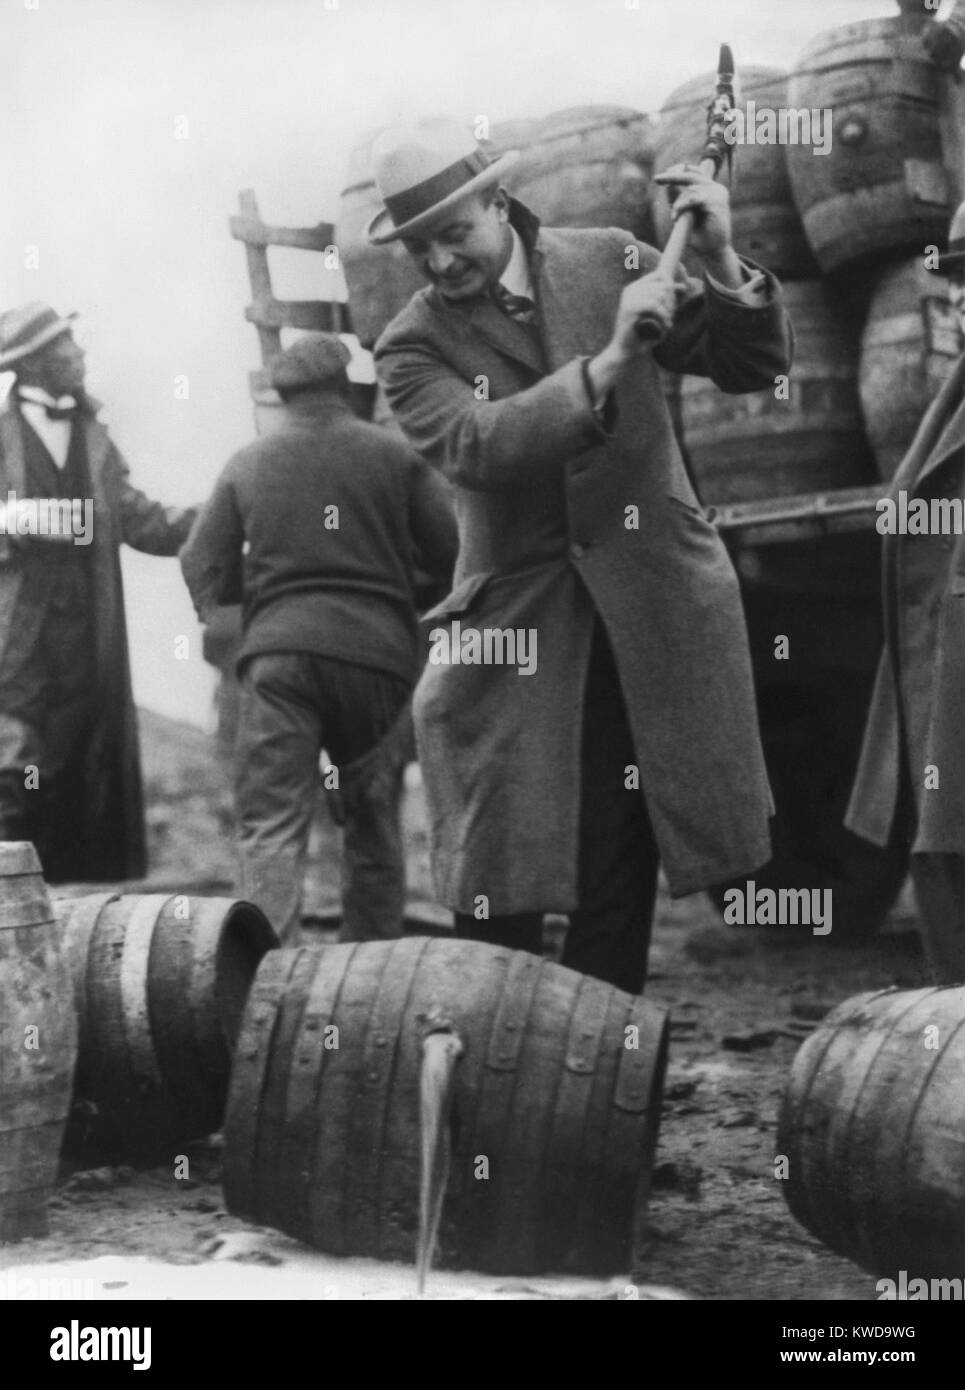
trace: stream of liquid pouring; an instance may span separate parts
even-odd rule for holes
[[[420,1204],[417,1254],[418,1292],[423,1296],[426,1276],[433,1257],[442,1208],[449,1177],[451,1152],[450,1117],[454,1070],[463,1048],[460,1038],[452,1031],[440,1031],[427,1034],[422,1043],[423,1054],[420,1076]]]

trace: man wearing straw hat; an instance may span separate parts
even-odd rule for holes
[[[174,556],[190,530],[194,509],[166,508],[131,486],[127,465],[97,417],[98,403],[85,393],[85,355],[72,337],[73,314],[63,317],[43,303],[31,302],[0,314],[0,370],[14,373],[15,383],[0,416],[0,838],[35,842],[48,881],[106,881],[143,876],[146,860],[136,713],[131,690],[119,550],[122,542],[148,554]]]
[[[945,533],[903,534],[897,530],[883,533],[883,596],[886,643],[872,697],[865,737],[846,822],[851,830],[884,847],[893,834],[907,833],[912,846],[911,864],[924,946],[936,982],[947,985],[965,983],[965,534]],[[928,410],[890,488],[895,507],[922,499],[929,516],[965,499],[965,353]],[[965,202],[952,218],[948,249],[928,266],[947,279],[949,298],[965,333]]]
[[[454,121],[434,120],[387,132],[372,152],[384,208],[367,229],[373,244],[402,240],[429,282],[385,330],[374,353],[391,408],[415,447],[454,484],[461,544],[454,589],[429,617],[430,658],[414,699],[417,738],[425,775],[436,887],[462,935],[538,951],[543,912],[570,914],[563,963],[637,993],[643,986],[659,859],[675,897],[753,870],[768,860],[771,801],[758,734],[751,669],[737,580],[723,544],[693,493],[673,434],[656,367],[709,375],[727,392],[770,389],[789,362],[789,328],[774,277],[739,258],[731,245],[728,193],[697,170],[676,170],[677,209],[695,213],[694,251],[703,258],[704,279],[653,274],[659,254],[623,230],[549,230],[499,185],[515,154],[493,161]],[[645,313],[658,321],[664,337],[655,351],[637,337],[636,322]]]

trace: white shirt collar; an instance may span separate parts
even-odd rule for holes
[[[54,406],[58,408],[71,408],[77,403],[73,395],[65,395],[58,398],[54,398],[42,388],[33,385],[18,387],[17,393],[20,399],[30,404],[41,406]]]
[[[510,225],[512,237],[512,249],[509,261],[500,278],[500,284],[511,294],[524,296],[532,300],[534,299],[533,289],[528,260],[523,242],[515,228]]]

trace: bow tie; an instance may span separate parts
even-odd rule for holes
[[[21,403],[43,409],[48,419],[56,421],[73,421],[79,413],[79,404],[75,401],[68,405],[63,406],[34,399],[27,396],[20,396]]]
[[[501,283],[497,282],[492,289],[492,297],[497,306],[510,317],[525,324],[535,325],[537,320],[536,307],[534,301],[526,296],[513,294],[504,287]]]

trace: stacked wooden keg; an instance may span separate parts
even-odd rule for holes
[[[950,322],[943,281],[926,269],[926,254],[944,246],[955,202],[940,140],[941,78],[922,44],[921,24],[897,17],[858,22],[819,36],[801,53],[789,86],[789,106],[833,112],[833,145],[826,157],[799,143],[785,148],[790,183],[813,254],[834,288],[852,285],[864,317],[859,354],[859,392],[864,424],[881,478],[890,479],[912,438],[924,411],[960,351],[954,325]]]
[[[766,518],[779,498],[801,504],[842,489],[869,489],[891,477],[929,403],[961,349],[943,281],[925,268],[926,248],[943,246],[952,209],[939,132],[942,79],[927,54],[919,31],[930,19],[902,16],[852,24],[819,36],[800,56],[790,76],[773,69],[745,68],[739,74],[744,127],[734,148],[732,204],[735,247],[779,276],[797,339],[790,377],[772,391],[729,397],[701,378],[678,381],[677,420],[684,459],[703,503]],[[743,589],[757,677],[763,737],[777,808],[774,858],[761,877],[773,887],[804,882],[835,891],[837,937],[872,934],[904,878],[905,854],[899,845],[882,851],[856,839],[842,825],[881,642],[878,538],[871,528],[776,541],[765,526],[739,531],[732,546]],[[672,93],[663,107],[655,141],[657,170],[693,160],[702,143],[705,101],[714,79],[709,73]],[[669,203],[661,185],[653,184],[654,222],[661,241],[670,229]],[[783,143],[762,143],[762,113],[786,113]],[[775,635],[789,637],[790,661],[774,661]]]

